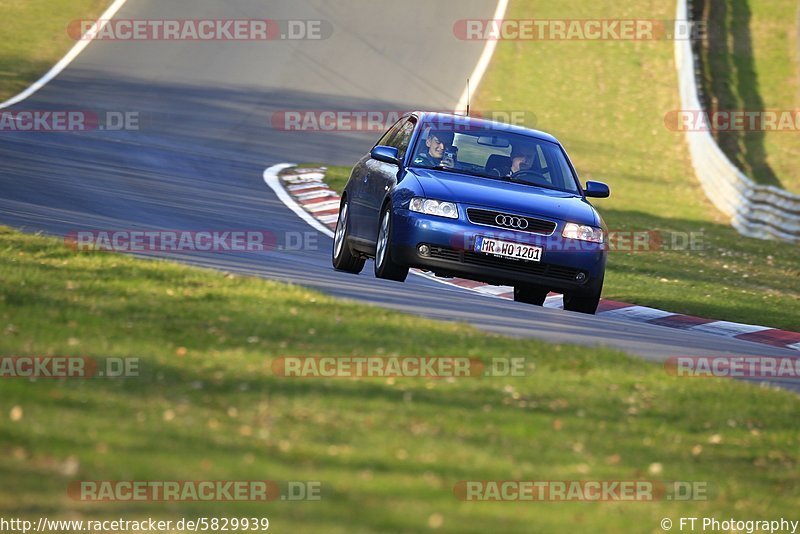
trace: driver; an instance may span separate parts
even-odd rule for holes
[[[425,146],[422,152],[415,157],[413,163],[417,165],[436,167],[442,164],[442,160],[446,148],[452,145],[454,136],[452,132],[441,130],[430,130],[425,141]]]
[[[508,176],[510,176],[518,172],[531,169],[536,156],[536,146],[529,144],[517,143],[512,146],[511,159],[511,168]]]

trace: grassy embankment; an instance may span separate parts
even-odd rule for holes
[[[661,367],[606,350],[561,346],[485,334],[466,326],[428,321],[387,310],[342,302],[299,287],[172,264],[109,254],[75,253],[57,240],[3,230],[0,236],[0,355],[74,355],[142,358],[141,378],[74,380],[0,379],[0,515],[98,518],[268,516],[275,531],[418,531],[439,526],[446,531],[562,532],[570,526],[598,531],[653,532],[662,517],[699,516],[776,518],[792,513],[800,493],[796,420],[800,399],[792,394],[725,380],[682,379],[667,375]],[[191,480],[261,479],[322,481],[324,498],[318,502],[168,504],[148,503],[78,503],[67,498],[66,487],[71,480]],[[459,480],[524,479],[548,480],[645,479],[707,481],[710,495],[708,501],[641,503],[474,503],[457,501],[451,489]],[[528,376],[442,380],[420,379],[292,379],[276,377],[270,367],[275,358],[296,355],[466,355],[480,358],[525,357]]]

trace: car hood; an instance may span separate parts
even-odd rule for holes
[[[596,226],[601,224],[594,208],[579,195],[566,192],[488,178],[484,178],[429,169],[414,168],[409,169],[417,179],[426,197],[429,198],[513,212],[525,215],[538,215],[548,218]]]

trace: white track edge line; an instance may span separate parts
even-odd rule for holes
[[[98,20],[99,24],[94,24],[69,51],[66,55],[43,76],[23,91],[15,96],[1,103],[0,104],[0,110],[16,104],[28,98],[37,92],[69,66],[78,56],[94,39],[94,37],[87,37],[94,31],[95,37],[123,6],[127,0],[115,0],[111,6],[102,14]]]
[[[470,88],[465,88],[455,108],[455,112],[465,111],[468,101],[470,93],[475,93],[487,69],[497,45],[497,40],[493,39],[487,40],[482,53],[470,77]],[[508,4],[508,0],[499,0],[493,18],[495,20],[503,20]]]

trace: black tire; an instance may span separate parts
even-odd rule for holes
[[[409,267],[400,265],[394,262],[391,256],[392,212],[390,204],[386,204],[382,210],[379,219],[379,224],[374,267],[375,276],[378,278],[392,280],[401,282],[405,281],[409,271]]]
[[[530,284],[514,285],[514,301],[538,306],[542,306],[549,292],[549,290],[540,286]]]
[[[588,314],[595,314],[596,311],[599,304],[600,297],[599,295],[586,297],[584,296],[564,295],[564,309],[570,311],[578,312]]]
[[[337,270],[357,274],[361,272],[365,264],[365,259],[361,257],[354,255],[347,243],[347,239],[349,236],[349,204],[346,198],[341,204],[334,237],[334,241],[332,249],[332,261],[333,267]]]
[[[595,314],[600,300],[603,283],[603,276],[596,285],[595,293],[588,295],[572,295],[564,294],[564,309],[570,311],[578,312],[588,314]]]

